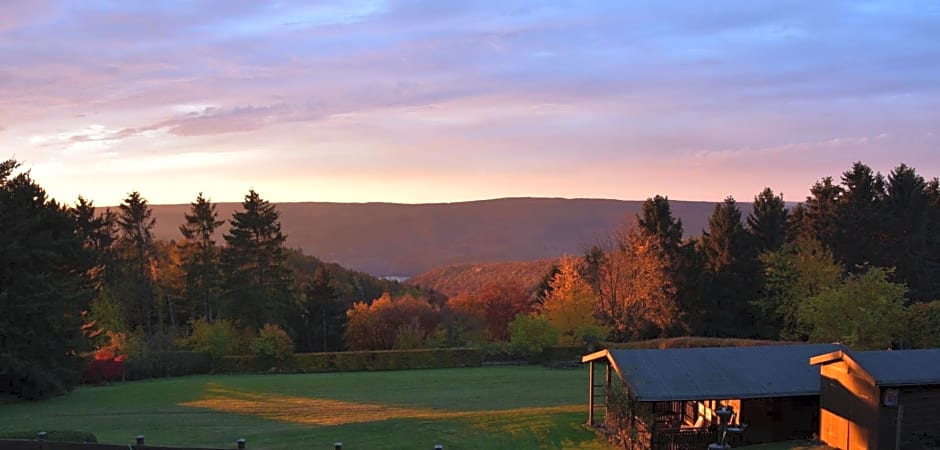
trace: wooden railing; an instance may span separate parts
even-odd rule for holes
[[[718,436],[718,432],[704,428],[700,429],[656,430],[651,437],[651,450],[699,450],[708,448],[709,444],[717,442]]]

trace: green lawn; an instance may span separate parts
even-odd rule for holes
[[[595,433],[581,425],[586,419],[587,369],[555,370],[532,366],[322,374],[197,376],[79,388],[71,394],[39,403],[12,404],[0,407],[0,432],[35,428],[84,430],[94,433],[100,442],[129,444],[137,434],[146,434],[147,444],[230,448],[238,437],[246,437],[249,449],[331,448],[334,441],[342,441],[345,449],[408,448],[421,449],[443,444],[445,449],[551,448],[607,449]]]

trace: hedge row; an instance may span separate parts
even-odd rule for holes
[[[135,380],[148,378],[171,377],[198,374],[209,374],[211,369],[211,358],[209,353],[189,351],[160,351],[130,358],[124,362],[124,379],[129,380]]]
[[[213,373],[304,373],[389,370],[468,367],[477,367],[482,365],[482,353],[479,349],[461,348],[449,348],[447,349],[428,349],[315,353],[299,353],[284,361],[276,361],[255,356],[231,356],[219,358],[213,366]]]
[[[530,355],[516,349],[509,343],[502,342],[496,343],[487,343],[482,348],[484,361],[491,363],[518,362],[525,362],[535,364],[544,364],[561,361],[569,361],[580,360],[583,355],[587,353],[585,345],[573,345],[545,347],[538,354]]]

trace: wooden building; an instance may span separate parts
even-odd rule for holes
[[[820,366],[821,381],[820,402],[821,413],[820,437],[827,445],[841,449],[915,449],[940,448],[940,349],[879,351],[850,351],[842,349],[811,358],[809,363]]]
[[[589,424],[598,425],[601,413],[608,432],[625,436],[629,447],[672,450],[705,448],[717,439],[718,416],[714,413],[720,406],[732,406],[737,415],[730,422],[745,431],[736,436],[735,443],[752,444],[812,436],[818,429],[819,369],[806,363],[811,356],[842,349],[839,345],[817,344],[813,345],[784,345],[741,347],[635,350],[605,350],[584,356],[581,362],[590,364],[588,419]],[[622,433],[624,415],[612,409],[614,404],[622,404],[621,396],[632,406],[629,415],[630,433]],[[611,423],[611,418],[622,417],[615,423]],[[594,381],[603,377],[603,382]]]

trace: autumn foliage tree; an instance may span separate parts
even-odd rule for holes
[[[463,317],[479,319],[484,324],[487,335],[490,340],[501,341],[507,341],[510,336],[508,325],[518,314],[527,314],[533,311],[533,306],[526,288],[519,283],[509,282],[493,282],[485,285],[477,292],[463,293],[448,300],[447,306],[450,310]]]
[[[682,325],[682,317],[676,299],[676,290],[669,273],[670,263],[669,257],[663,248],[661,240],[644,229],[629,228],[616,232],[605,253],[599,269],[597,289],[598,299],[598,311],[612,329],[614,337],[621,340],[650,338],[668,335]]]
[[[591,287],[583,278],[580,273],[578,260],[570,257],[564,257],[558,265],[558,271],[549,283],[550,287],[548,295],[544,298],[541,311],[542,316],[559,332],[559,343],[567,345],[581,344],[585,336],[589,335],[599,339],[606,339],[609,330],[601,324],[595,316],[596,297]]]
[[[369,303],[357,302],[346,312],[347,322],[345,334],[346,345],[349,350],[382,350],[406,347],[415,348],[415,340],[420,340],[422,345],[436,330],[440,319],[439,310],[430,304],[426,298],[408,294],[393,299],[391,295],[387,293]]]

